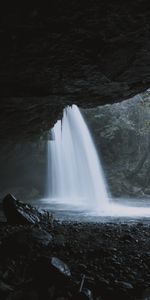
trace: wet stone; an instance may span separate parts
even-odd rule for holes
[[[7,237],[3,240],[3,250],[7,252],[8,254],[17,256],[19,254],[24,254],[28,253],[29,254],[31,250],[32,252],[33,245],[37,247],[47,247],[53,240],[53,239],[52,235],[44,230],[37,228],[33,228],[21,228],[20,230],[9,233]]]
[[[69,267],[62,261],[56,257],[52,257],[51,260],[51,264],[53,267],[54,268],[59,272],[66,276],[70,277],[71,275],[71,273]]]
[[[75,294],[72,299],[73,300],[93,300],[93,298],[91,290],[87,289],[88,288],[83,288],[82,291],[75,293]]]
[[[41,256],[37,258],[33,264],[32,268],[33,270],[33,275],[37,283],[40,283],[41,286],[52,286],[50,285],[62,286],[68,284],[71,278],[71,273],[69,268],[66,263],[63,262],[63,261],[56,257]]]
[[[55,222],[53,229],[48,225],[42,224],[34,226],[28,225],[11,225],[5,223],[0,227],[1,237],[0,255],[2,256],[0,270],[0,279],[9,286],[14,288],[14,291],[8,293],[6,297],[0,297],[0,299],[14,300],[23,299],[33,299],[36,297],[41,300],[60,299],[76,300],[91,299],[87,294],[83,293],[85,287],[92,291],[94,300],[102,299],[103,300],[125,300],[144,299],[144,291],[150,287],[149,273],[149,252],[150,246],[149,242],[150,226],[144,226],[138,229],[136,225],[90,224],[89,223],[79,224]],[[31,279],[32,283],[31,290],[22,290],[22,282]],[[121,240],[121,236],[126,235],[132,235],[131,244],[127,244]],[[85,281],[80,292],[81,283],[81,279],[85,273]],[[105,232],[109,232],[111,239],[103,238]],[[60,245],[54,243],[60,238]],[[134,242],[137,238],[139,241],[138,245]],[[5,249],[2,247],[5,241],[6,245]],[[18,294],[21,289],[20,296]]]
[[[4,213],[6,217],[8,223],[13,225],[18,224],[26,225],[30,224],[32,225],[39,222],[40,221],[37,215],[31,211],[32,210],[22,203],[16,200],[16,199],[13,195],[9,194],[5,196],[5,197],[3,200],[3,207]]]
[[[49,223],[50,227],[53,228],[54,218],[53,214],[44,210],[40,210],[33,207],[29,204],[24,203],[16,199],[13,195],[9,194],[4,197],[3,202],[3,210],[7,220],[8,224],[13,225],[38,225],[42,223]]]
[[[27,291],[23,290],[19,290],[13,293],[13,294],[9,296],[8,300],[26,300],[24,299],[29,300],[39,300],[38,293],[34,290],[30,289],[32,290]]]
[[[1,298],[7,295],[14,290],[13,289],[11,286],[0,280],[0,299],[3,299]]]
[[[133,285],[127,282],[122,281],[118,281],[117,284],[117,286],[121,287],[120,288],[129,290],[133,289]]]

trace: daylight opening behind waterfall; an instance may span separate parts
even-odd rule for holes
[[[98,209],[102,211],[106,209],[109,201],[103,172],[101,164],[95,147],[89,131],[85,122],[77,106],[73,105],[72,107],[68,107],[64,109],[62,121],[59,120],[55,125],[51,131],[51,138],[48,142],[48,198],[52,199],[58,202],[65,203],[76,206],[80,205],[87,209],[90,208]]]

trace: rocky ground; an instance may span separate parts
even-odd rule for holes
[[[8,222],[1,221],[0,232],[0,299],[15,300],[30,299],[34,300],[47,299],[59,299],[63,300],[76,299],[102,300],[109,299],[149,299],[150,293],[150,224],[139,223],[135,224],[114,224],[59,222],[54,220],[53,217],[46,212],[41,213],[29,205],[18,202],[15,206],[16,208],[15,215],[12,207],[15,200],[11,200],[3,202],[3,208]]]

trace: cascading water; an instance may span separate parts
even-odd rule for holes
[[[64,208],[68,205],[72,207],[82,209],[87,212],[87,214],[92,216],[135,217],[150,217],[150,207],[139,205],[136,200],[130,204],[127,200],[123,200],[123,204],[119,204],[113,201],[109,201],[110,197],[107,192],[105,179],[101,165],[93,142],[88,129],[80,112],[77,106],[73,105],[72,107],[68,107],[64,109],[62,121],[58,120],[50,133],[51,137],[48,142],[48,194],[46,199],[41,200],[50,206],[54,203],[56,205],[61,203]]]
[[[52,139],[48,141],[48,198],[57,199],[57,201],[74,205],[81,205],[87,208],[98,208],[102,211],[105,210],[109,202],[102,168],[93,142],[88,129],[80,112],[77,106],[73,105],[74,106],[65,108],[62,121],[57,121],[54,127],[51,131],[51,135]]]

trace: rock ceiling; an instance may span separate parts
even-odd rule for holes
[[[4,139],[8,135],[12,137],[16,136],[38,134],[50,127],[61,115],[63,107],[68,104],[75,103],[84,107],[90,107],[123,100],[150,87],[150,13],[148,1],[141,0],[133,1],[123,1],[93,0],[83,1],[56,0],[51,2],[51,7],[34,7],[26,8],[22,6],[15,8],[12,4],[8,7],[2,7],[0,11],[1,20],[0,37],[1,41],[0,54],[0,126],[0,138]]]

